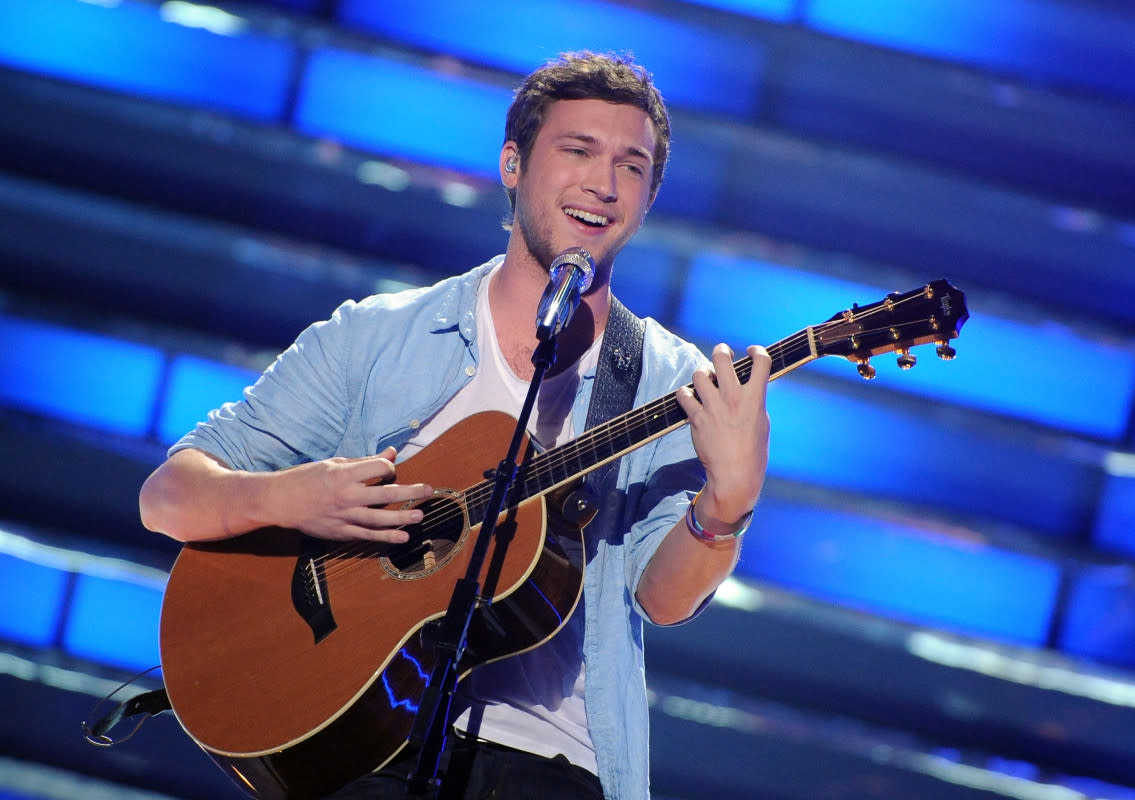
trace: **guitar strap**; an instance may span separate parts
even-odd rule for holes
[[[89,743],[102,747],[107,747],[122,743],[134,735],[140,727],[149,717],[171,710],[171,706],[166,690],[162,688],[144,692],[121,702],[91,726],[84,720],[82,726],[84,736]],[[111,729],[124,719],[140,714],[146,714],[125,737],[115,740],[108,736]],[[113,693],[98,704],[96,708],[115,694]],[[115,692],[126,687],[130,683],[122,685]]]
[[[642,370],[643,343],[645,330],[644,322],[629,310],[613,295],[598,361],[594,386],[584,429],[590,429],[632,409]],[[585,484],[594,490],[602,486],[610,471],[618,466],[618,459],[597,469],[586,477]]]

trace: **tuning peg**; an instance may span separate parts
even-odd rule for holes
[[[908,349],[902,348],[895,351],[898,354],[897,363],[900,368],[904,370],[908,370],[914,367],[917,362],[917,357],[910,354]]]
[[[876,377],[877,371],[866,359],[858,362],[857,365],[857,371],[860,376],[866,380],[872,380]]]
[[[937,346],[936,350],[937,356],[943,360],[953,360],[956,356],[956,350],[944,341]]]

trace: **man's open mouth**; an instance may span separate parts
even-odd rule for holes
[[[590,226],[597,227],[606,227],[609,223],[609,218],[605,216],[596,214],[579,209],[569,207],[564,209],[564,213]]]

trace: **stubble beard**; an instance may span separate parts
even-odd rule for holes
[[[521,233],[523,242],[528,253],[545,274],[550,274],[550,268],[552,263],[560,254],[551,241],[551,236],[546,232],[535,231],[532,226],[528,225],[523,214],[517,212],[514,216],[513,225]],[[596,269],[597,277],[610,275],[614,257],[621,246],[616,249],[604,251],[600,260],[596,262]],[[606,283],[605,279],[596,283]]]

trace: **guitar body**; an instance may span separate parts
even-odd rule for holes
[[[465,574],[479,525],[468,525],[466,487],[484,486],[485,454],[505,453],[515,423],[509,415],[489,411],[463,421],[397,468],[399,483],[427,482],[435,487],[435,500],[428,501],[415,546],[320,542],[291,529],[265,528],[230,540],[186,545],[173,567],[163,603],[160,637],[164,679],[173,710],[190,736],[245,789],[262,798],[313,798],[388,763],[405,745],[435,659],[420,639],[424,625],[445,615],[455,582]],[[477,666],[531,649],[553,635],[574,611],[582,588],[582,569],[571,564],[560,544],[565,536],[580,540],[582,524],[570,524],[556,511],[572,487],[529,498],[502,514],[481,575],[482,596],[493,596],[493,605],[476,611],[459,671],[462,676]]]

